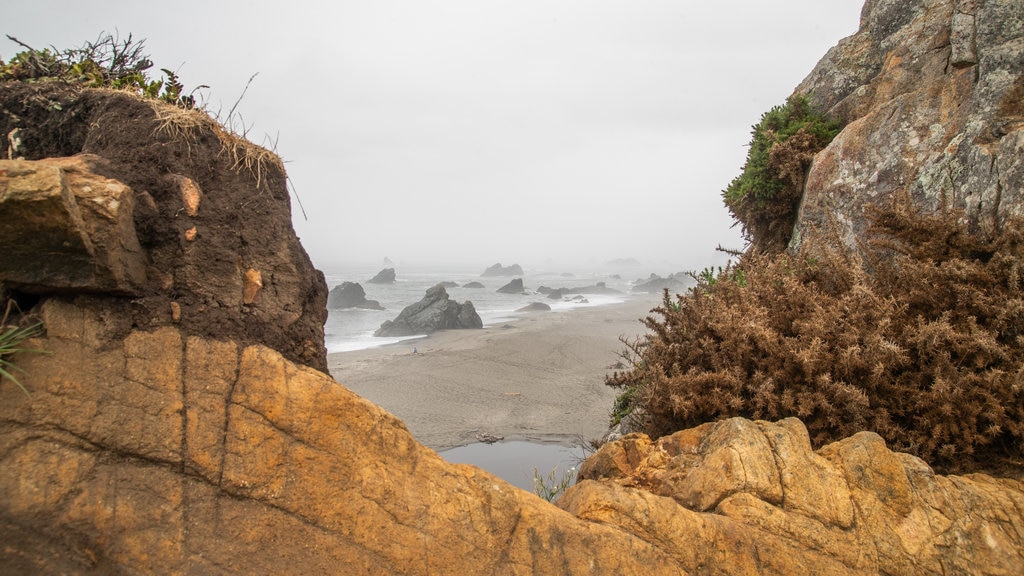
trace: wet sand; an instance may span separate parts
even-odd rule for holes
[[[372,349],[329,354],[329,369],[335,380],[402,419],[418,441],[439,451],[477,441],[476,434],[490,434],[508,439],[568,443],[600,437],[607,429],[611,407],[618,391],[603,384],[625,347],[619,340],[621,335],[631,339],[647,331],[639,320],[661,301],[658,295],[638,295],[623,303],[605,306],[579,308],[563,312],[533,312],[513,322],[477,330],[456,330],[437,332],[430,337]]]

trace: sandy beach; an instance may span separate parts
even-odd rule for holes
[[[618,392],[603,383],[624,348],[618,337],[633,338],[647,331],[639,320],[660,302],[660,295],[638,295],[623,303],[558,312],[536,312],[512,322],[482,329],[442,331],[422,339],[371,349],[329,354],[329,371],[338,382],[401,418],[420,442],[438,451],[474,442],[479,432],[516,440],[555,441],[567,444],[599,437],[606,431],[613,400]]]

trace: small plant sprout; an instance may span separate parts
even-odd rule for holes
[[[546,476],[542,475],[536,467],[534,467],[534,492],[542,498],[550,502],[557,500],[566,489],[573,484],[576,479],[577,473],[576,467],[569,468],[559,476],[557,467],[553,468]]]

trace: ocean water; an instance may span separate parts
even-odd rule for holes
[[[629,297],[631,288],[637,279],[647,275],[640,272],[568,272],[526,269],[522,277],[527,294],[503,294],[496,291],[516,277],[481,277],[486,266],[472,269],[451,267],[408,269],[396,266],[396,282],[392,284],[371,284],[366,282],[380,271],[381,267],[324,268],[324,272],[329,290],[346,281],[359,283],[365,290],[367,299],[379,301],[385,311],[354,309],[330,310],[325,327],[327,350],[332,353],[369,348],[414,339],[418,337],[388,338],[373,337],[373,333],[385,320],[392,320],[407,306],[420,301],[427,289],[441,282],[456,282],[460,287],[446,288],[449,296],[458,302],[471,301],[486,327],[504,324],[523,316],[515,311],[533,302],[547,303],[555,314],[583,306],[599,306],[622,302]],[[602,295],[586,294],[587,303],[550,299],[544,294],[535,293],[540,286],[555,288],[575,288],[595,285],[604,281],[607,287],[619,290],[621,294]],[[483,284],[484,288],[462,288],[463,285],[474,281]]]

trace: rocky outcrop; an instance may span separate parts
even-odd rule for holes
[[[26,159],[0,165],[0,242],[0,281],[25,309],[40,299],[60,298],[70,302],[92,295],[117,296],[90,301],[107,319],[118,337],[133,329],[154,330],[173,323],[183,334],[263,344],[282,352],[293,361],[326,371],[324,336],[327,288],[321,273],[315,269],[294,233],[284,168],[276,156],[226,132],[202,112],[166,106],[119,91],[75,88],[56,82],[37,83],[1,82],[0,87],[0,135],[17,129],[21,142],[16,153]],[[8,157],[8,140],[0,137],[0,157]]]
[[[479,282],[474,281],[465,284],[461,287],[471,289],[481,289],[486,287],[483,284]]]
[[[599,282],[594,285],[572,288],[552,288],[543,286],[537,289],[538,293],[545,294],[550,299],[561,299],[568,294],[572,294],[607,295],[622,294],[622,291],[607,287],[606,282]]]
[[[84,304],[51,299],[40,305],[48,336],[31,342],[51,354],[18,357],[31,398],[6,380],[0,386],[0,573],[21,574],[509,574],[682,574],[675,561],[655,547],[617,529],[577,519],[477,468],[446,463],[437,453],[417,443],[400,421],[319,372],[291,362],[267,347],[188,335],[172,325],[113,338],[102,314]]]
[[[606,444],[580,467],[580,482],[565,493],[558,505],[578,517],[627,531],[668,553],[689,574],[1015,574],[1024,572],[1024,483],[981,475],[938,477],[921,459],[890,451],[879,436],[865,432],[813,451],[805,428],[796,418],[770,424],[736,418],[680,432],[654,441],[639,433]]]
[[[905,192],[924,210],[934,211],[948,205],[964,209],[971,224],[980,231],[997,231],[1006,219],[1024,215],[1024,198],[1020,184],[1024,177],[1024,32],[1019,24],[1024,8],[1023,0],[869,0],[863,9],[860,30],[831,49],[796,91],[809,97],[813,103],[848,122],[841,134],[815,158],[807,179],[794,237],[796,244],[808,230],[834,222],[851,248],[866,229],[864,206],[886,203],[894,194]]]
[[[498,293],[511,294],[521,294],[525,293],[523,281],[521,278],[516,278],[511,281],[497,290]]]
[[[385,310],[377,300],[367,300],[365,291],[359,283],[344,282],[329,291],[327,305],[329,309],[337,309],[356,308],[376,310]]]
[[[468,300],[461,305],[451,299],[442,285],[436,285],[426,291],[424,298],[420,301],[405,308],[395,319],[384,322],[374,335],[381,337],[390,337],[429,334],[439,330],[482,328],[483,324],[472,303]]]
[[[523,276],[524,274],[523,270],[519,264],[514,264],[506,267],[501,265],[501,263],[496,263],[485,270],[481,276],[485,277],[498,276]]]
[[[550,305],[544,303],[538,302],[533,302],[516,310],[516,312],[537,312],[550,311],[551,309]]]
[[[396,282],[396,273],[394,268],[385,268],[380,271],[372,278],[367,283],[380,284],[392,284]]]
[[[684,272],[671,274],[667,277],[662,277],[653,273],[647,279],[640,279],[635,282],[631,289],[634,292],[655,294],[660,293],[667,289],[672,293],[680,293],[684,291],[689,287],[694,285],[695,281]]]

